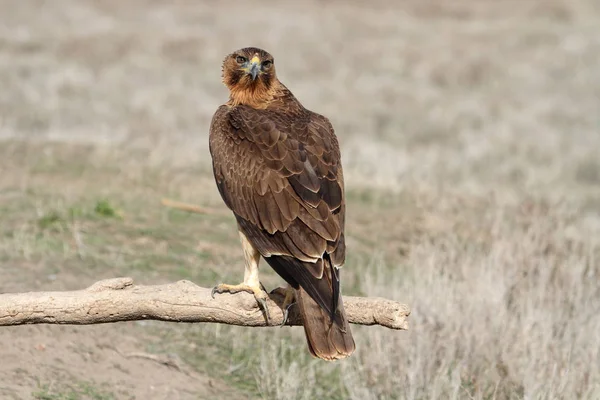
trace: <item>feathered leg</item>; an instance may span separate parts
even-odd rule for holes
[[[268,324],[270,321],[270,316],[266,302],[268,295],[259,280],[258,273],[258,267],[260,259],[260,254],[248,240],[246,236],[240,230],[239,233],[244,254],[245,264],[244,282],[236,285],[220,284],[214,287],[211,294],[214,299],[214,293],[223,293],[227,292],[232,293],[237,293],[243,291],[253,294],[256,300],[264,311]]]

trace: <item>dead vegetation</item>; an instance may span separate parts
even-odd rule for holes
[[[226,213],[211,177],[207,143],[208,121],[227,95],[219,80],[221,58],[230,50],[250,44],[266,48],[275,56],[281,78],[306,106],[327,115],[336,127],[342,146],[348,194],[348,262],[343,272],[344,294],[388,297],[412,306],[410,332],[356,328],[357,354],[345,363],[322,364],[308,357],[301,331],[292,328],[256,330],[219,326],[184,326],[145,322],[97,327],[18,327],[0,329],[1,341],[12,344],[0,351],[0,393],[2,398],[233,398],[414,399],[437,398],[502,399],[594,399],[600,397],[599,292],[600,183],[598,176],[600,109],[600,11],[594,0],[418,2],[221,2],[217,5],[194,2],[27,0],[1,3],[0,50],[0,292],[76,289],[104,278],[127,275],[146,285],[186,278],[202,286],[240,279],[242,260],[233,218]],[[125,358],[108,345],[122,341],[121,354],[150,354],[166,360],[172,355],[193,377],[146,358]],[[194,215],[160,206],[161,197],[202,205],[215,213]],[[281,281],[264,267],[264,284],[271,289]]]

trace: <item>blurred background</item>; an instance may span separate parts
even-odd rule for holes
[[[138,284],[159,284],[186,278],[201,286],[241,281],[243,260],[233,216],[189,214],[160,206],[163,196],[225,211],[212,177],[207,133],[212,114],[228,97],[219,79],[224,56],[240,47],[259,46],[274,54],[278,75],[306,107],[330,118],[340,139],[346,181],[348,254],[342,277],[344,294],[388,297],[411,305],[410,331],[354,326],[358,352],[345,362],[326,363],[310,358],[301,328],[253,329],[213,325],[136,322],[97,326],[23,326],[0,329],[0,397],[8,399],[256,399],[547,399],[600,398],[600,45],[600,5],[596,0],[328,1],[278,2],[274,1],[0,0],[0,292],[80,289],[100,279],[131,275]],[[282,282],[267,266],[261,274],[268,290]]]

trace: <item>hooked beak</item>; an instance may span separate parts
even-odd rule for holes
[[[259,74],[260,72],[260,62],[259,57],[255,56],[250,60],[250,64],[248,68],[248,72],[251,76],[254,81]]]

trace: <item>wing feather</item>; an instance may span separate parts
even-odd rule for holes
[[[303,253],[313,258],[317,258],[322,257],[326,250],[327,242],[315,232],[307,227],[300,219],[296,219],[288,228],[285,233]]]
[[[283,216],[287,220],[291,221],[298,217],[300,212],[300,204],[293,197],[289,195],[288,191],[282,189],[281,191],[272,191],[273,197]]]

